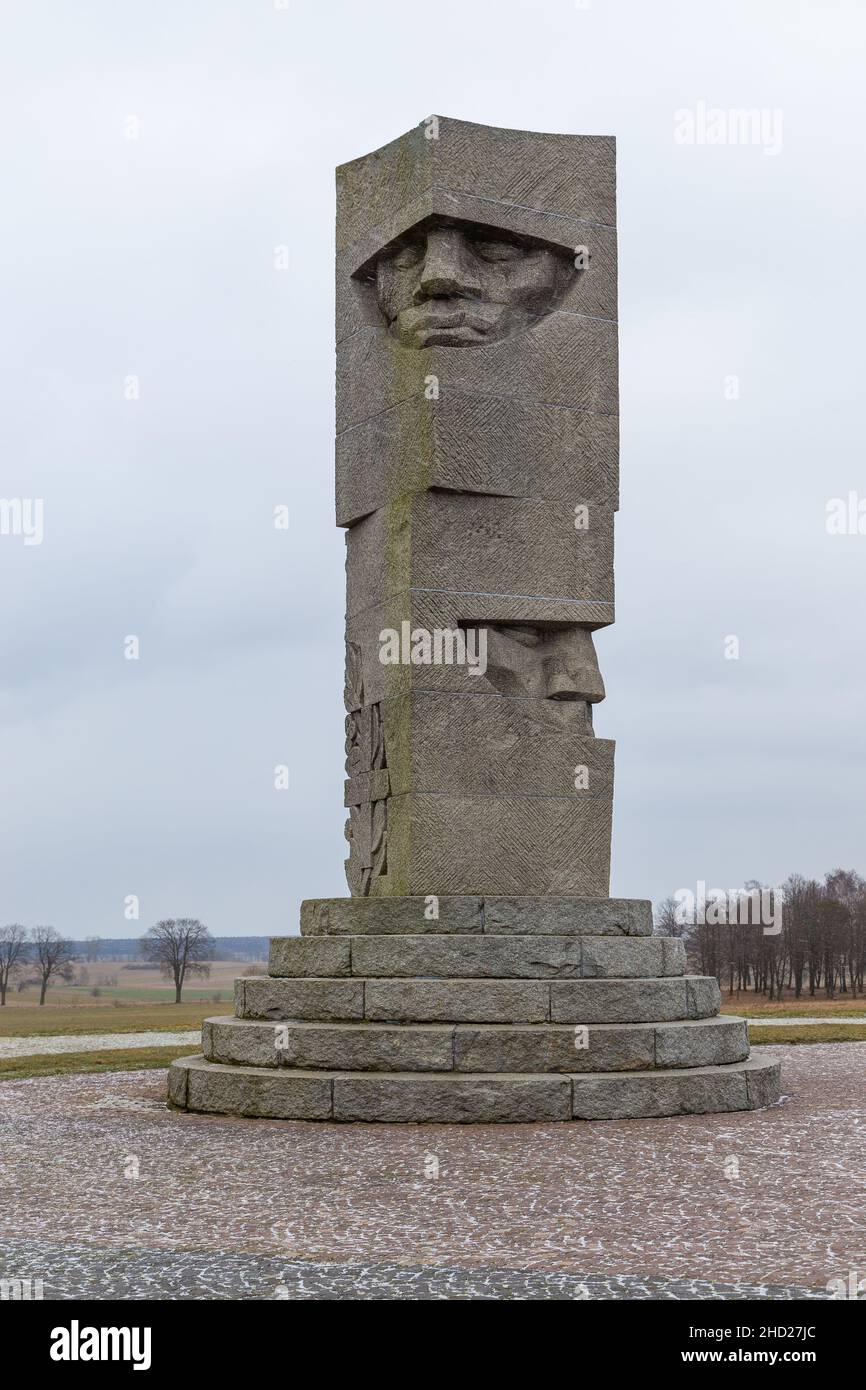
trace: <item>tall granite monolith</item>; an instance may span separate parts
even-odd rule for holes
[[[268,976],[237,980],[235,1016],[205,1022],[202,1055],[172,1064],[171,1103],[185,1109],[303,1119],[479,1122],[603,1118],[758,1108],[778,1098],[778,1065],[751,1060],[744,1020],[720,1016],[716,979],[687,975],[683,942],[653,936],[649,902],[609,899],[614,744],[593,731],[594,707],[605,697],[594,634],[614,620],[613,539],[618,496],[617,297],[614,139],[504,130],[433,116],[392,143],[337,170],[337,523],[346,531],[346,872],[351,898],[305,901],[298,935],[272,939]]]

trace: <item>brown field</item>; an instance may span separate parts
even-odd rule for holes
[[[748,991],[732,992],[723,989],[721,1012],[750,1018],[773,1017],[825,1017],[866,1016],[866,996],[859,996],[855,999],[850,994],[828,999],[822,995],[811,997],[804,993],[798,1000],[792,991],[785,991],[782,1000],[769,1002],[765,996]]]
[[[791,1026],[782,1026],[762,1027],[749,1025],[749,1040],[751,1045],[774,1044],[808,1044],[832,1042],[859,1042],[866,1041],[866,1025],[852,1024],[825,1024],[798,1026],[793,1021]]]

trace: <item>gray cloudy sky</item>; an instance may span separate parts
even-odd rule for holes
[[[656,898],[701,878],[720,887],[845,865],[864,870],[864,536],[826,534],[827,499],[866,492],[863,433],[864,7],[855,0],[674,2],[533,0],[273,4],[273,0],[5,1],[1,98],[4,153],[2,497],[44,498],[44,542],[0,535],[0,763],[2,770],[0,920],[52,924],[68,935],[131,935],[163,915],[198,915],[218,934],[293,931],[301,897],[343,894],[343,535],[333,525],[333,166],[384,144],[433,111],[498,126],[618,136],[623,497],[617,532],[617,624],[596,638],[609,696],[596,715],[597,733],[618,740],[612,893]],[[781,111],[782,148],[677,143],[675,111],[709,108]],[[124,920],[124,897],[140,896],[141,923]],[[290,765],[290,790],[273,790],[276,763]],[[273,507],[290,507],[289,532],[274,531]],[[274,246],[290,247],[290,271],[273,269]],[[140,637],[140,660],[123,659],[126,635]],[[739,636],[740,660],[724,659],[726,635]],[[140,399],[123,398],[128,376],[139,377]],[[727,377],[738,377],[739,399],[725,399]]]

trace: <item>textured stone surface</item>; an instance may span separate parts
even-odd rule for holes
[[[348,940],[320,937],[306,938],[296,936],[292,937],[274,937],[270,939],[269,958],[269,974],[278,977],[339,977],[351,974],[351,948]]]
[[[311,899],[301,903],[300,926],[302,935],[404,935],[421,934],[562,935],[646,936],[652,934],[652,907],[649,900],[518,897],[442,896],[419,897]]]
[[[540,237],[547,231],[549,215],[560,215],[612,226],[616,209],[615,140],[611,137],[565,135],[503,129],[437,115],[434,138],[428,138],[434,128],[427,119],[378,150],[340,166],[337,171],[337,213],[338,245],[348,245],[373,231],[381,244],[381,227],[403,207],[433,188],[439,198],[454,191],[536,213],[533,229]]]
[[[776,1298],[780,1289],[810,1289],[827,1298],[827,1281],[864,1268],[863,1076],[866,1042],[756,1048],[783,1063],[783,1103],[753,1112],[677,1116],[649,1121],[507,1126],[371,1126],[223,1118],[167,1110],[164,1071],[147,1071],[43,1077],[1,1083],[0,1167],[15,1174],[14,1200],[0,1204],[0,1247],[7,1255],[2,1277],[45,1277],[47,1296],[155,1297],[281,1297],[281,1284],[298,1293],[310,1264],[321,1266],[311,1290],[353,1297],[348,1281],[357,1278],[357,1294],[411,1295],[423,1265],[435,1296],[511,1289],[515,1295],[551,1290],[557,1281],[587,1281],[590,1294],[614,1298]],[[130,1153],[141,1160],[138,1182],[124,1176]]]
[[[226,1113],[244,1116],[312,1120],[327,1119],[332,1117],[332,1091],[330,1077],[323,1073],[277,1072],[258,1067],[225,1066],[207,1062],[201,1057],[180,1059],[170,1065],[170,1073],[186,1072],[187,1091],[183,1105],[185,1109],[208,1113]],[[168,1089],[172,1102],[176,1093],[174,1081]]]
[[[491,934],[613,935],[646,936],[652,934],[652,905],[648,900],[606,899],[595,901],[575,899],[486,897],[484,901],[484,931]]]
[[[566,500],[491,497],[427,491],[396,500],[351,527],[347,535],[347,611],[350,615],[411,587],[456,592],[523,593],[567,599],[575,595],[613,605],[613,509],[607,505],[575,495]],[[575,505],[584,502],[581,528],[575,526]]]
[[[333,935],[447,933],[474,934],[483,931],[483,899],[478,896],[443,896],[429,899],[424,896],[374,899],[367,897],[305,900],[301,905],[300,926],[302,936]]]
[[[667,1115],[743,1110],[774,1103],[779,1097],[779,1063],[758,1057],[723,1067],[662,1071],[555,1074],[437,1074],[428,1072],[374,1073],[322,1072],[221,1065],[193,1056],[172,1063],[171,1071],[187,1071],[186,1110],[279,1118],[382,1122],[495,1123],[659,1117]]]
[[[466,1123],[505,1123],[535,1121],[568,1120],[571,1116],[571,1087],[569,1079],[563,1076],[451,1076],[445,1077],[402,1075],[385,1076],[334,1076],[334,1119],[344,1121]]]
[[[538,1270],[367,1262],[353,1263],[293,1259],[221,1250],[189,1252],[163,1249],[90,1248],[80,1244],[6,1238],[0,1246],[0,1277],[41,1279],[46,1300],[200,1300],[204,1299],[320,1301],[445,1300],[468,1301],[698,1300],[827,1300],[828,1290],[788,1284],[727,1283],[696,1279],[664,1279],[626,1275],[586,1275]]]
[[[664,976],[682,974],[686,956],[681,942],[655,937],[598,938],[577,936],[477,935],[365,936],[346,939],[351,942],[351,973],[357,976],[384,977],[393,976],[455,978],[547,978]]]
[[[368,977],[511,978],[523,979],[580,976],[582,938],[533,937],[526,939],[515,937],[462,936],[378,937],[352,938],[352,969],[354,974]]]
[[[684,977],[649,979],[588,979],[576,981],[552,981],[550,985],[550,1020],[561,1023],[632,1022],[676,1020],[710,1017],[718,1012],[720,997],[718,984],[714,977]]]
[[[744,1110],[775,1103],[779,1097],[779,1063],[758,1056],[728,1067],[696,1068],[674,1072],[649,1071],[627,1075],[574,1075],[573,1115],[577,1119],[653,1118],[669,1115]]]
[[[430,399],[422,390],[337,435],[337,523],[348,527],[400,496],[434,487],[468,494],[521,498],[544,498],[572,504],[585,499],[616,507],[618,492],[618,418],[614,415],[457,389],[443,382],[438,399]]]
[[[368,980],[365,985],[365,1014],[368,1019],[425,1022],[539,1022],[549,1019],[550,1001],[549,986],[546,982],[531,980],[395,980]]]
[[[595,738],[586,730],[584,702],[504,697],[492,688],[493,673],[477,679],[474,694],[416,690],[406,696],[381,702],[391,796],[396,797],[412,792],[446,794],[460,799],[482,796],[563,796],[579,801],[592,797],[613,798],[613,741]]]
[[[216,1018],[204,1022],[201,1047],[206,1060],[228,1064],[358,1071],[444,1071],[506,1073],[585,1072],[720,1065],[741,1061],[749,1054],[745,1020],[730,1018],[660,1024],[569,1025],[455,1024],[285,1023]]]
[[[371,895],[411,895],[434,889],[451,895],[475,891],[521,896],[536,895],[602,897],[609,886],[611,794],[589,792],[581,796],[487,796],[471,797],[418,793],[388,798],[388,872],[370,883]]]
[[[236,1013],[238,1017],[311,1020],[361,1020],[364,1016],[364,981],[345,979],[301,979],[257,977],[243,977],[236,982]]]

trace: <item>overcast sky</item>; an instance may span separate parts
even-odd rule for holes
[[[290,0],[6,1],[0,98],[4,152],[2,498],[44,498],[43,543],[0,534],[0,922],[49,923],[72,937],[134,935],[163,915],[199,915],[217,935],[295,931],[300,898],[343,894],[343,535],[333,523],[333,167],[399,135],[432,112],[507,127],[618,137],[622,486],[617,535],[617,624],[596,638],[609,698],[596,712],[596,733],[617,739],[612,894],[656,898],[700,880],[723,887],[846,866],[866,871],[864,827],[866,535],[828,535],[827,500],[866,492],[863,433],[864,7],[855,0],[647,3],[643,0],[436,0],[436,4]],[[680,144],[675,112],[718,109],[764,108],[774,138],[753,144]],[[274,790],[274,765],[289,765],[289,791]],[[288,532],[273,529],[276,505],[290,507]],[[289,271],[274,270],[274,247],[289,247]],[[139,896],[140,921],[124,918],[127,896]],[[725,659],[726,636],[739,637],[739,660]],[[139,638],[139,660],[124,658],[126,637]]]

